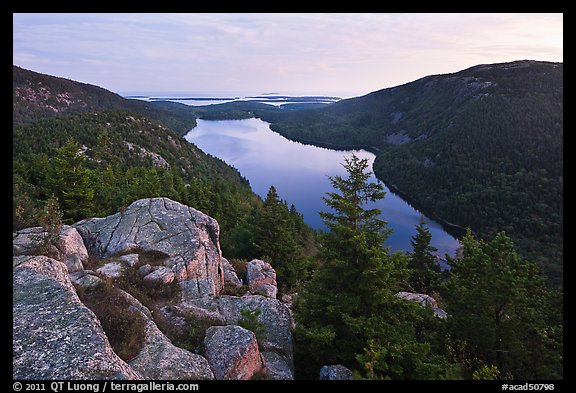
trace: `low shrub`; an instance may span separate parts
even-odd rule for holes
[[[244,259],[230,259],[229,261],[237,275],[240,278],[244,281],[246,281],[247,267],[248,261]]]
[[[184,328],[174,326],[157,310],[153,313],[155,322],[158,327],[172,342],[176,346],[187,350],[194,353],[202,354],[204,351],[204,346],[203,342],[205,337],[205,332],[209,327],[222,325],[221,321],[208,317],[202,317],[189,313],[185,317],[185,324]]]
[[[257,340],[260,341],[265,338],[265,328],[263,323],[257,320],[258,316],[262,313],[260,309],[256,309],[255,311],[251,312],[248,310],[241,310],[240,313],[242,317],[238,324],[242,327],[253,332],[256,336]]]

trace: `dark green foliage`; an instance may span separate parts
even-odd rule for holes
[[[294,212],[290,212],[285,201],[281,200],[274,186],[271,186],[264,202],[263,208],[256,213],[252,231],[254,250],[259,257],[268,259],[276,271],[279,289],[284,292],[296,289],[306,277],[310,263],[304,253],[304,243],[312,234],[308,227],[304,225],[301,216]]]
[[[518,379],[561,379],[563,359],[562,348],[562,306],[554,303],[554,292],[546,288],[545,281],[537,266],[519,257],[510,238],[502,231],[489,242],[475,240],[470,231],[463,239],[463,257],[459,259],[450,259],[451,277],[442,293],[448,315],[449,334],[460,345],[453,348],[455,358],[464,359],[463,366],[470,377],[473,371],[480,370],[486,365],[496,365],[503,378],[510,377]]]
[[[36,239],[38,246],[37,251],[38,255],[46,255],[50,256],[51,248],[55,246],[59,239],[62,226],[62,213],[59,206],[58,201],[53,195],[46,202],[43,209],[38,214],[38,221],[43,230],[42,238]]]
[[[383,185],[368,183],[367,160],[354,156],[343,164],[348,172],[348,178],[335,177],[330,179],[337,192],[329,193],[324,201],[333,211],[322,213],[325,223],[331,231],[320,236],[319,266],[296,304],[296,316],[298,323],[295,333],[295,361],[298,368],[295,373],[301,378],[313,378],[323,364],[341,364],[356,370],[357,377],[376,378],[411,379],[442,378],[452,369],[445,360],[430,354],[430,344],[419,340],[418,333],[419,327],[427,319],[432,318],[431,311],[395,296],[400,291],[408,273],[406,257],[399,253],[389,254],[383,244],[389,233],[385,222],[378,218],[380,212],[376,209],[365,209],[364,204],[384,197]]]
[[[434,254],[437,249],[430,245],[431,234],[423,221],[416,227],[417,233],[413,238],[411,242],[413,249],[409,259],[408,266],[411,270],[409,281],[410,286],[413,292],[429,294],[433,296],[433,292],[437,289],[441,277],[439,265]]]
[[[338,176],[330,178],[332,185],[338,192],[327,193],[327,197],[323,197],[324,202],[334,212],[319,212],[321,217],[330,231],[327,235],[327,239],[336,246],[338,241],[347,241],[341,248],[346,249],[347,256],[357,260],[364,247],[380,247],[388,236],[391,230],[386,228],[387,223],[378,218],[381,213],[380,209],[365,209],[364,205],[369,202],[373,202],[384,198],[385,194],[382,184],[368,182],[371,173],[367,172],[368,166],[368,160],[359,158],[354,155],[349,159],[345,159],[344,166],[348,172],[348,178],[344,179]],[[362,235],[362,239],[356,239],[357,235]]]
[[[257,309],[251,313],[249,310],[241,310],[240,313],[242,317],[238,324],[242,327],[253,332],[256,336],[259,341],[265,339],[265,330],[263,322],[258,321],[258,317],[261,313],[261,309]]]
[[[61,202],[64,215],[64,222],[70,224],[90,216],[93,212],[93,206],[94,190],[91,180],[91,172],[86,166],[86,158],[79,145],[73,138],[69,138],[64,145],[56,150],[56,154],[53,158],[51,167],[51,171],[48,172],[47,187]]]
[[[563,259],[563,63],[521,61],[509,63],[477,66],[453,74],[429,76],[407,84],[374,92],[365,96],[340,101],[322,109],[295,111],[257,111],[258,115],[272,123],[272,129],[293,140],[334,148],[364,147],[378,154],[373,169],[377,177],[412,198],[422,211],[434,214],[449,222],[468,227],[483,237],[490,238],[504,228],[517,245],[521,255],[538,263],[554,284],[561,284]]]
[[[473,380],[497,380],[501,379],[501,374],[497,366],[493,365],[488,366],[484,365],[478,370],[473,372],[472,377]]]
[[[218,159],[208,156],[167,129],[155,122],[126,112],[111,111],[76,115],[39,121],[29,125],[16,127],[13,131],[13,201],[14,230],[38,224],[35,213],[52,193],[60,200],[66,223],[90,217],[102,217],[114,213],[140,198],[165,196],[198,209],[217,219],[221,226],[221,242],[223,249],[248,249],[250,244],[229,244],[246,239],[228,238],[262,203],[239,173]],[[163,161],[157,160],[155,165],[151,158],[159,156],[170,166],[158,167]],[[86,146],[84,153],[77,154],[81,146]]]

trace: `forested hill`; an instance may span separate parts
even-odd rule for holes
[[[13,67],[14,118],[12,151],[13,159],[13,230],[45,224],[48,206],[54,207],[54,200],[63,220],[68,223],[91,217],[102,217],[122,210],[139,198],[166,197],[196,208],[218,220],[220,227],[220,242],[223,250],[229,258],[248,258],[274,255],[271,249],[255,251],[253,245],[266,241],[265,235],[259,236],[254,228],[260,226],[267,208],[238,171],[219,159],[205,153],[181,137],[183,131],[188,130],[195,121],[198,112],[187,105],[166,103],[150,103],[126,99],[99,87],[37,73]],[[313,250],[312,230],[304,224],[302,217],[294,210],[290,212],[278,195],[267,204],[283,213],[287,230],[283,239],[293,241],[295,252],[282,260],[294,261],[303,258],[301,249],[305,246]],[[169,124],[181,124],[180,128],[172,129]]]
[[[322,109],[293,112],[258,112],[263,119],[272,123],[272,129],[293,140],[331,147],[372,146],[378,153],[374,168],[377,176],[410,197],[424,209],[452,223],[471,228],[482,237],[492,237],[498,230],[505,230],[514,240],[522,255],[538,262],[556,284],[562,281],[563,229],[563,64],[525,60],[498,64],[480,65],[452,74],[429,76],[403,85],[374,92],[365,96],[344,100]]]
[[[116,109],[131,111],[157,120],[180,134],[184,134],[195,126],[196,115],[194,109],[183,104],[168,102],[150,103],[138,100],[127,100],[116,94],[100,87],[63,78],[43,74],[13,66],[13,122],[14,126],[33,122],[40,119],[58,116],[62,116],[74,113]]]

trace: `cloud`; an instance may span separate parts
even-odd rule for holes
[[[367,92],[404,83],[429,74],[452,72],[480,63],[489,63],[525,58],[541,60],[562,61],[562,14],[254,14],[13,14],[14,63],[43,72],[50,71],[63,76],[74,77],[118,91],[135,90],[243,90],[254,88],[258,91],[290,89],[305,92],[352,89],[361,92]]]

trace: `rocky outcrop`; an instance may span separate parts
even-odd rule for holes
[[[73,285],[86,289],[95,287],[101,284],[102,280],[96,273],[90,270],[83,270],[68,274]]]
[[[75,272],[69,275],[65,266],[60,262],[44,256],[16,256],[14,260],[14,360],[14,379],[97,379],[106,378],[167,380],[172,379],[215,379],[210,367],[204,357],[175,346],[157,327],[149,310],[129,294],[122,292],[133,310],[137,310],[146,322],[144,344],[138,355],[127,363],[116,356],[108,342],[106,335],[95,315],[81,303],[72,284],[71,278],[76,278],[79,283],[85,283],[86,277],[98,278],[88,273]],[[98,285],[89,281],[89,286]]]
[[[70,273],[81,270],[83,270],[83,265],[88,259],[88,252],[81,237],[75,228],[67,225],[62,225],[53,248],[50,251],[52,257],[66,264],[67,268]],[[37,253],[39,244],[49,234],[41,227],[34,227],[23,229],[13,233],[13,255],[33,255]]]
[[[127,267],[133,267],[138,264],[139,260],[139,255],[137,254],[125,254],[127,255],[123,255],[118,258],[119,262],[123,264]]]
[[[137,357],[129,361],[130,366],[142,375],[144,379],[159,380],[210,380],[215,378],[208,362],[202,355],[195,354],[181,348],[174,346],[168,338],[162,333],[152,321],[149,321],[146,327],[146,337],[143,349],[140,352]]]
[[[408,300],[417,302],[424,307],[428,306],[432,308],[435,316],[443,319],[447,318],[447,313],[443,309],[439,308],[436,299],[426,294],[409,292],[398,292],[395,296]]]
[[[323,366],[320,371],[319,380],[352,380],[352,371],[349,369],[341,365],[331,365],[329,366]]]
[[[55,379],[96,379],[109,378],[170,380],[175,379],[247,379],[264,376],[270,379],[293,379],[292,329],[293,321],[289,307],[275,298],[277,293],[275,271],[267,262],[252,260],[247,267],[252,293],[241,296],[223,295],[224,279],[234,294],[246,292],[232,265],[221,256],[218,223],[203,213],[165,198],[152,198],[135,201],[123,212],[103,218],[91,218],[63,228],[55,248],[43,251],[59,258],[62,262],[45,256],[25,255],[39,252],[35,238],[43,234],[42,228],[29,228],[12,234],[14,255],[14,271],[14,378]],[[96,315],[81,302],[76,291],[99,291],[98,285],[113,285],[125,300],[130,312],[136,310],[139,315],[135,323],[144,325],[134,357],[124,361],[115,354]],[[142,299],[150,309],[117,286],[136,285],[135,295],[151,289]],[[181,289],[169,300],[156,301],[149,294],[173,293],[175,281]],[[185,339],[194,330],[200,344]],[[91,270],[86,270],[89,255]],[[179,341],[185,348],[174,346]],[[175,339],[173,343],[163,332]]]
[[[425,306],[438,307],[437,301],[432,297],[426,294],[409,292],[397,292],[396,296],[404,299],[413,301],[418,302],[421,306]]]
[[[258,344],[254,333],[239,326],[231,325],[226,326],[214,326],[209,328],[206,332],[204,342],[206,349],[206,357],[212,368],[217,379],[222,380],[245,380],[250,379],[256,374],[262,371],[264,366],[259,350]]]
[[[183,300],[205,296],[217,296],[222,293],[224,284],[224,275],[222,267],[219,240],[219,226],[216,220],[197,210],[166,198],[150,198],[135,201],[122,212],[103,218],[93,218],[79,222],[73,225],[81,235],[90,253],[102,258],[132,253],[149,253],[162,260],[162,265],[172,270],[176,280],[181,284]]]
[[[13,260],[13,379],[82,379],[141,379],[140,375],[114,353],[96,316],[80,301],[68,276],[68,269],[64,263],[44,256],[15,256]]]
[[[290,311],[286,305],[276,299],[269,298],[259,295],[249,295],[247,294],[241,297],[223,295],[218,300],[218,308],[226,324],[238,324],[245,318],[242,314],[243,310],[254,314],[259,311],[256,321],[262,327],[262,333],[258,340],[259,347],[264,357],[274,359],[274,369],[276,374],[287,376],[283,379],[292,379],[293,375],[293,347],[292,336],[293,320]],[[269,374],[269,377],[274,377],[274,374]]]
[[[218,299],[218,308],[226,324],[237,324],[244,318],[241,311],[245,310],[251,313],[260,312],[257,318],[257,322],[262,323],[263,333],[260,343],[263,351],[275,351],[290,357],[292,356],[292,319],[287,306],[278,300],[265,297],[258,295],[246,295],[240,297],[224,295]]]
[[[211,321],[212,325],[240,325],[245,320],[244,311],[254,315],[258,314],[255,321],[259,326],[261,331],[257,338],[258,346],[267,366],[264,372],[270,379],[293,379],[293,340],[292,336],[293,322],[292,316],[288,306],[278,300],[258,295],[245,294],[241,297],[227,295],[223,295],[218,298],[202,298],[176,305],[161,307],[161,313],[166,319],[170,320],[172,325],[179,326],[183,329],[186,316],[192,315],[195,320]]]
[[[277,292],[276,273],[270,264],[262,260],[254,259],[247,264],[247,272],[246,277],[250,292],[254,294],[261,294],[268,297],[276,298]]]
[[[290,365],[291,361],[277,352],[269,351],[260,352],[264,358],[264,362],[266,366],[264,373],[267,378],[274,380],[294,380],[293,371]]]

